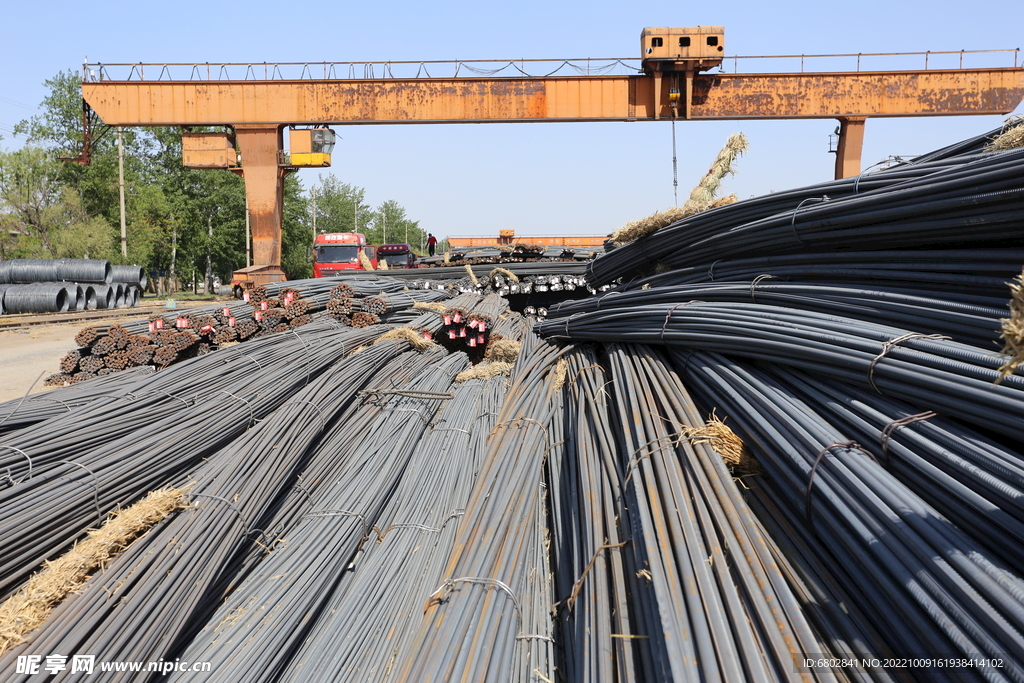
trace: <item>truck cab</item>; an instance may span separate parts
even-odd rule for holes
[[[359,256],[363,253],[375,269],[378,264],[376,246],[366,244],[366,237],[360,233],[324,233],[316,236],[312,250],[314,277],[328,277],[345,271],[356,270],[366,270]]]
[[[390,244],[382,245],[377,249],[378,259],[386,262],[389,269],[417,268],[417,257],[410,244],[403,243],[401,244]]]

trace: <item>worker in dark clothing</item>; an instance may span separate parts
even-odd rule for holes
[[[426,243],[429,255],[434,257],[437,240],[432,234],[428,233],[428,238]]]

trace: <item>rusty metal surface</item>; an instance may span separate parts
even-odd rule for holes
[[[82,84],[83,96],[108,125],[204,125],[332,123],[364,124],[393,123],[580,121],[654,119],[656,109],[661,116],[670,116],[668,82],[662,81],[655,106],[654,78],[642,76],[371,80],[174,82],[170,81],[125,81]],[[1024,99],[1024,67],[933,71],[766,74],[720,74],[696,76],[693,86],[692,119],[829,118],[844,116],[914,116],[1009,113]]]

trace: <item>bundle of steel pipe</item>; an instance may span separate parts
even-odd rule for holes
[[[357,393],[381,365],[398,356],[407,345],[403,340],[378,344],[327,367],[307,385],[253,428],[210,457],[194,474],[188,494],[191,505],[136,542],[74,596],[65,601],[25,647],[5,655],[10,662],[26,649],[44,648],[53,652],[118,652],[127,659],[153,661],[169,656],[175,645],[204,614],[208,616],[219,603],[220,587],[236,579],[240,558],[255,541],[267,542],[267,538],[253,538],[253,526],[279,496],[293,485],[307,462],[310,450],[332,426],[336,418],[356,400]]]
[[[791,529],[797,529],[813,559],[831,573],[844,592],[831,600],[856,607],[848,613],[862,623],[855,633],[843,633],[838,619],[828,626],[856,648],[849,656],[884,657],[889,650],[901,656],[974,659],[978,662],[963,677],[1018,680],[1024,675],[1024,581],[963,530],[954,525],[894,477],[846,433],[829,422],[773,378],[756,369],[709,352],[681,353],[677,362],[704,406],[717,408],[729,418],[767,474],[757,486]],[[881,641],[865,638],[871,631],[880,634]]]
[[[180,481],[208,455],[233,439],[286,400],[345,351],[375,339],[385,328],[352,329],[310,325],[283,336],[274,343],[236,353],[222,370],[217,387],[209,387],[209,376],[188,377],[188,369],[174,374],[186,382],[170,380],[158,372],[146,387],[121,399],[98,400],[68,414],[13,433],[5,439],[2,459],[9,462],[9,487],[0,492],[0,530],[6,541],[0,556],[0,589],[6,592],[31,569],[62,550],[108,510],[134,502],[148,491]],[[84,429],[90,417],[97,428]],[[167,408],[178,402],[180,409]]]
[[[407,661],[396,663],[398,681],[442,680],[504,681],[555,680],[554,626],[550,610],[551,581],[545,550],[545,528],[541,522],[545,506],[543,481],[544,461],[552,450],[561,448],[561,383],[564,379],[564,369],[555,364],[562,352],[528,337],[482,462],[482,468],[456,535],[454,551],[441,581],[431,595]]]
[[[409,462],[412,452],[433,418],[455,375],[468,365],[464,354],[452,354],[433,366],[405,391],[389,399],[381,417],[365,437],[348,470],[336,481],[325,487],[303,522],[290,533],[287,543],[268,556],[231,594],[181,656],[188,660],[213,662],[212,681],[236,681],[277,677],[288,663],[295,647],[303,642],[311,626],[311,617],[321,612],[339,578],[371,530]]]

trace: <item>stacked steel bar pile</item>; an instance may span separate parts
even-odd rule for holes
[[[229,442],[281,404],[346,351],[375,339],[384,329],[353,330],[325,324],[312,325],[250,345],[235,347],[226,353],[205,357],[141,380],[129,395],[98,400],[57,418],[5,435],[0,453],[0,466],[7,474],[8,486],[0,491],[0,530],[5,540],[0,559],[0,591],[11,589],[28,571],[68,546],[87,526],[101,520],[105,511],[134,502],[148,491],[173,482],[180,482],[209,454]],[[219,372],[217,383],[210,383],[211,372]]]
[[[288,535],[288,542],[266,558],[232,594],[181,656],[192,661],[212,661],[215,667],[209,680],[235,681],[277,677],[307,633],[313,621],[322,610],[340,576],[377,521],[390,493],[401,479],[417,443],[432,420],[456,374],[467,367],[466,356],[454,353],[437,363],[404,391],[390,398],[384,412],[365,437],[344,475],[324,487],[301,523]]]
[[[297,328],[316,319],[317,314],[326,309],[342,322],[352,324],[352,314],[358,312],[353,326],[362,327],[379,323],[381,319],[373,310],[389,313],[412,307],[419,301],[438,301],[447,298],[447,294],[437,291],[403,292],[403,282],[365,277],[332,278],[329,287],[323,279],[278,283],[271,287],[258,287],[249,292],[245,303],[222,304],[153,316],[149,320],[83,329],[76,340],[80,346],[62,358],[61,371],[47,378],[47,385],[60,386],[114,373],[131,367],[149,366],[164,368],[179,361],[205,354],[232,343],[258,338],[265,334]],[[341,299],[334,299],[332,292],[346,292]]]
[[[223,586],[236,579],[246,553],[256,542],[267,543],[267,535],[253,531],[276,500],[289,490],[309,468],[316,444],[335,427],[335,420],[359,400],[357,394],[383,365],[399,357],[407,343],[393,341],[375,345],[329,366],[258,425],[207,458],[206,464],[195,472],[188,494],[191,505],[137,542],[104,570],[104,580],[89,583],[84,591],[65,602],[33,639],[27,650],[42,648],[56,652],[119,652],[124,659],[153,661],[170,656],[176,644],[188,636],[202,615],[208,616],[217,606]]]
[[[804,544],[815,544],[828,551],[814,553],[815,559],[824,564],[838,588],[831,600],[853,606],[848,615],[828,625],[865,654],[891,652],[898,657],[952,656],[1004,661],[1002,665],[977,666],[979,674],[1019,679],[1024,673],[1024,588],[1019,561],[1011,565],[936,510],[887,471],[873,444],[862,445],[818,414],[815,403],[806,403],[770,375],[714,354],[697,352],[680,357],[687,378],[704,403],[726,410],[768,473],[758,484],[759,493],[781,518],[770,522],[794,531]],[[1008,534],[1004,524],[989,522],[987,531],[1003,535],[1003,542],[1018,543],[1020,536]],[[954,509],[964,504],[950,502]]]
[[[74,259],[22,259],[0,262],[0,313],[36,313],[137,306],[142,292],[147,284],[144,270],[138,266],[113,266],[106,260]]]
[[[902,164],[882,171],[739,202],[691,216],[596,259],[588,267],[587,280],[594,286],[651,273],[657,268],[709,267],[717,260],[847,250],[874,250],[943,245],[962,247],[965,234],[973,246],[996,245],[1019,238],[1019,214],[1024,205],[1024,148],[981,153],[972,148],[972,152]]]
[[[996,352],[1002,318],[1009,318],[1007,281],[1021,272],[1024,242],[1012,222],[1021,209],[1024,150],[983,152],[977,140],[883,172],[736,204],[692,217],[597,260],[588,274],[593,285],[623,277],[624,285],[603,295],[557,306],[539,328],[543,335],[576,341],[637,342],[669,346],[674,362],[705,411],[727,418],[767,473],[747,477],[751,501],[772,538],[777,559],[793,564],[792,585],[829,649],[844,656],[984,659],[967,671],[918,669],[912,676],[948,675],[961,680],[1024,680],[1024,547],[1022,543],[1024,379],[1020,370],[1001,378],[1005,358]],[[852,669],[849,674],[885,678],[887,671]],[[927,244],[930,250],[880,251]],[[830,201],[805,201],[828,192]],[[646,277],[656,266],[669,271]]]
[[[457,385],[410,459],[407,471],[376,524],[375,542],[367,544],[351,570],[343,575],[328,604],[281,679],[287,681],[362,681],[384,679],[395,664],[406,660],[427,599],[439,584],[455,539],[455,533],[475,484],[475,475],[502,402],[505,378],[501,376],[489,380],[473,379]]]
[[[459,527],[453,553],[441,583],[431,597],[408,660],[400,663],[399,680],[415,681],[442,680],[505,681],[554,680],[554,626],[550,611],[550,585],[542,520],[545,503],[542,485],[545,455],[560,447],[561,397],[554,366],[559,350],[527,338],[517,369],[483,461],[479,479]]]

